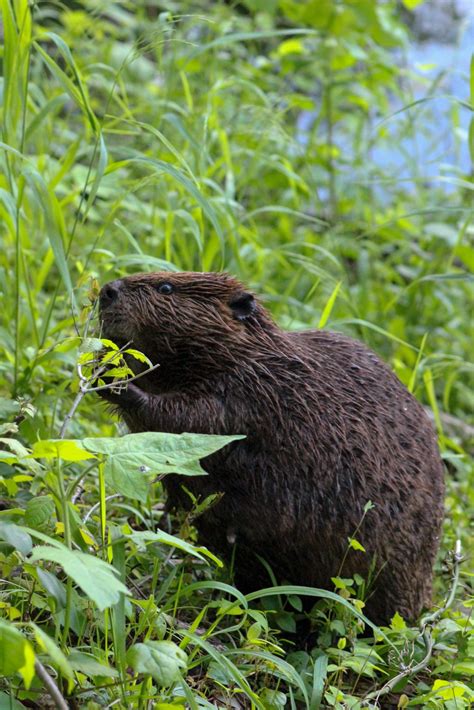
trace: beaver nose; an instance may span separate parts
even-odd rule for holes
[[[123,285],[122,281],[119,279],[108,283],[104,285],[100,292],[99,296],[99,300],[101,308],[105,308],[111,305],[118,300]]]

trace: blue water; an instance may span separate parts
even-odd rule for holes
[[[403,61],[403,65],[414,69],[424,79],[413,84],[402,100],[395,96],[387,116],[376,117],[374,134],[377,138],[370,152],[370,162],[378,166],[383,174],[398,181],[404,180],[409,190],[411,180],[427,180],[446,190],[453,189],[450,177],[463,177],[472,170],[468,144],[468,130],[473,114],[468,108],[460,105],[459,101],[470,102],[469,89],[469,78],[471,57],[474,51],[474,5],[470,18],[465,19],[457,43],[449,45],[436,41],[412,43],[405,51],[404,57],[394,57],[394,61]],[[297,139],[300,144],[306,144],[309,131],[317,115],[317,111],[305,111],[300,114],[297,124]],[[407,103],[428,97],[427,86],[440,78],[428,102],[398,113]],[[335,140],[342,153],[350,155],[350,148],[336,132]],[[388,130],[388,135],[378,137],[377,124]],[[409,131],[406,126],[407,119],[413,122]]]

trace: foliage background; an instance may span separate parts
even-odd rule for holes
[[[471,355],[473,291],[472,173],[464,171],[465,156],[474,154],[473,68],[457,67],[466,88],[461,95],[446,94],[444,73],[409,63],[410,13],[418,2],[357,0],[210,2],[36,2],[2,0],[3,45],[0,291],[2,295],[0,380],[3,460],[0,471],[4,497],[1,521],[29,526],[62,541],[68,509],[81,538],[70,545],[90,550],[106,529],[155,529],[162,512],[160,486],[154,487],[145,503],[121,497],[89,512],[103,492],[96,472],[85,476],[80,497],[74,498],[74,481],[85,472],[77,460],[54,474],[39,454],[32,464],[24,457],[37,439],[55,439],[78,389],[75,367],[79,344],[71,336],[84,333],[91,279],[101,282],[141,269],[229,270],[261,294],[277,320],[287,328],[326,326],[363,339],[389,361],[399,376],[432,411],[449,468],[446,523],[436,581],[436,605],[450,587],[441,562],[460,537],[468,561],[472,552],[472,414],[474,402]],[[359,707],[368,693],[398,670],[381,638],[362,642],[357,620],[326,600],[319,606],[319,634],[312,650],[290,653],[282,640],[293,629],[300,605],[296,598],[271,600],[265,615],[257,603],[233,625],[224,611],[228,577],[216,570],[205,573],[177,548],[171,558],[163,546],[123,552],[122,576],[133,589],[135,605],[122,612],[119,634],[116,607],[105,620],[54,563],[47,567],[49,586],[41,576],[43,568],[9,539],[1,550],[3,643],[18,631],[19,665],[4,669],[5,691],[27,703],[36,702],[41,685],[36,674],[28,691],[28,648],[46,663],[75,707],[146,707],[152,697],[167,707],[185,697],[189,706],[228,707]],[[398,693],[394,702],[440,707],[469,707],[473,641],[469,601],[470,563],[465,562],[453,609],[445,613],[434,632],[438,647],[426,668]],[[120,652],[145,634],[148,640],[171,639],[187,652],[187,682],[146,673],[127,674]],[[82,402],[68,426],[69,437],[116,436],[117,427],[90,393]],[[422,658],[423,645],[400,619],[389,632],[400,653]],[[450,119],[449,149],[444,153],[438,130],[439,110]],[[183,594],[183,587],[205,575],[207,589]],[[28,626],[30,619],[55,641],[55,651]],[[78,615],[65,630],[64,608],[72,599]],[[83,658],[70,658],[72,647],[102,667],[93,671]],[[189,521],[181,521],[181,537],[194,541]],[[31,512],[35,498],[43,500],[40,523]],[[104,558],[118,566],[110,549]]]

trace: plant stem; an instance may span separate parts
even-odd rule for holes
[[[59,690],[56,684],[39,660],[35,660],[35,671],[38,677],[44,684],[47,691],[54,703],[56,708],[59,710],[69,710],[69,706]]]
[[[64,537],[65,543],[68,549],[72,549],[72,540],[69,513],[69,505],[66,490],[63,471],[59,457],[57,460],[57,478],[61,503],[63,524],[64,526]],[[63,643],[66,647],[70,625],[70,621],[72,597],[72,578],[68,575],[66,585],[66,603],[63,630]]]
[[[67,413],[65,417],[59,433],[59,438],[62,439],[65,437],[66,430],[76,411],[83,397],[85,396],[86,392],[79,390],[68,413]]]

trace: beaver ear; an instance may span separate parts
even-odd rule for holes
[[[253,295],[248,292],[241,292],[233,297],[229,304],[235,318],[239,320],[246,320],[256,309],[256,302]]]

